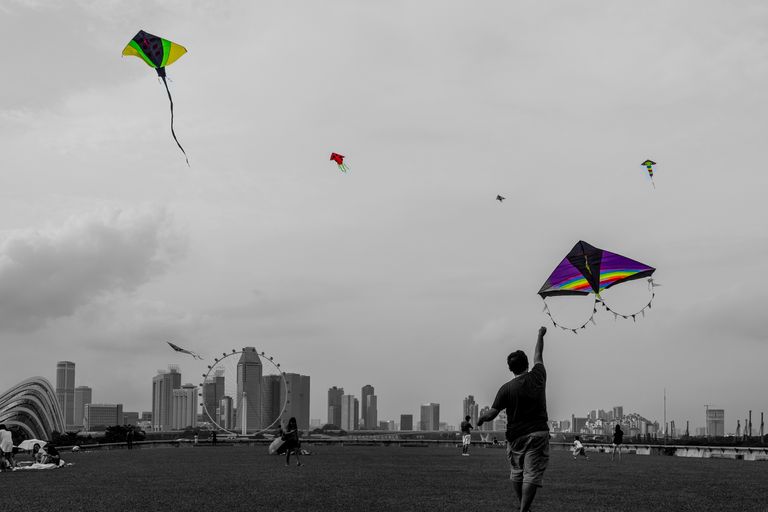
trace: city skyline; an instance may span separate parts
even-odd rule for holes
[[[349,392],[375,381],[381,418],[391,418],[431,400],[442,404],[441,416],[457,424],[464,395],[486,406],[506,379],[505,355],[519,348],[531,355],[538,326],[548,324],[537,290],[567,249],[580,239],[655,266],[658,288],[652,309],[633,323],[601,313],[579,336],[550,328],[545,353],[549,415],[564,419],[597,403],[620,403],[653,419],[663,417],[662,389],[669,391],[668,418],[701,424],[706,403],[743,418],[746,411],[768,409],[756,391],[768,386],[762,362],[768,359],[761,309],[767,290],[762,265],[767,253],[762,145],[766,114],[763,4],[650,2],[575,9],[569,4],[491,2],[488,10],[430,0],[414,3],[362,3],[354,9],[290,3],[244,3],[234,8],[202,3],[183,9],[166,4],[4,2],[0,28],[9,41],[26,41],[25,52],[9,52],[0,98],[0,156],[9,173],[0,207],[0,337],[20,361],[0,374],[4,390],[62,360],[78,361],[78,375],[98,396],[141,410],[154,369],[177,363],[185,375],[202,375],[201,362],[170,354],[166,339],[202,355],[205,363],[232,346],[254,345],[278,356],[286,370],[313,376],[311,416],[324,418],[324,390],[341,381]],[[169,138],[166,91],[140,61],[119,56],[139,26],[183,44],[189,52],[168,71],[177,131],[191,159],[189,168]],[[606,300],[631,312],[648,297],[645,282],[605,290]],[[575,298],[559,305],[558,318],[582,322],[593,304]],[[327,155],[343,153],[351,172],[341,173]],[[61,51],[61,40],[79,48],[89,59]],[[653,188],[642,161],[656,161]],[[343,63],[343,80],[330,70]]]

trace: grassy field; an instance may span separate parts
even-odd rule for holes
[[[436,447],[419,448],[310,446],[313,455],[302,457],[303,465],[286,467],[282,456],[267,456],[265,447],[184,447],[63,453],[65,460],[75,465],[55,470],[0,473],[0,489],[5,490],[2,510],[13,511],[204,511],[475,511],[516,510],[503,449],[473,448],[470,457],[460,457],[458,448]],[[592,454],[589,460],[572,460],[568,451],[553,451],[545,483],[536,499],[534,511],[583,512],[614,511],[768,511],[768,463],[717,459],[692,459],[658,456],[625,456],[620,464],[611,462],[606,454]]]

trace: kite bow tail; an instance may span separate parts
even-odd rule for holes
[[[161,67],[156,69],[165,86],[170,103],[171,123],[170,125],[173,138],[184,155],[188,167],[190,166],[188,158],[185,151],[179,142],[175,133],[174,128],[174,117],[173,102],[172,98],[167,82],[165,72],[165,68]]]

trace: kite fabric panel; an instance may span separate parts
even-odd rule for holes
[[[651,276],[656,269],[621,255],[597,248],[583,241],[578,241],[568,254],[555,269],[538,292],[541,297],[564,295],[586,295],[593,293],[599,296],[601,291],[620,283]]]

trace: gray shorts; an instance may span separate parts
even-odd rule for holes
[[[515,482],[521,482],[538,486],[543,486],[543,474],[547,467],[549,459],[549,431],[541,431],[522,436],[511,442],[507,441],[507,456],[511,466],[510,479]]]

